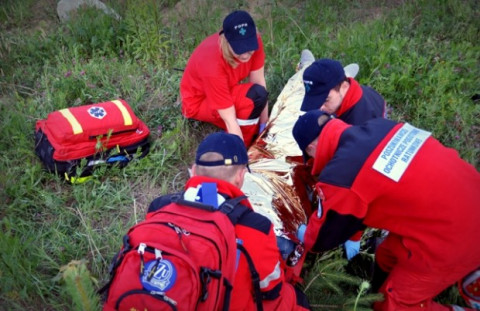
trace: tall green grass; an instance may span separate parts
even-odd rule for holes
[[[191,164],[196,144],[214,127],[182,119],[178,100],[178,88],[182,72],[191,52],[204,37],[220,29],[224,15],[235,7],[251,11],[263,38],[266,52],[266,75],[271,106],[294,71],[302,49],[309,48],[317,58],[328,57],[338,59],[344,64],[355,62],[360,65],[359,81],[375,88],[384,96],[392,109],[391,118],[409,122],[430,131],[446,145],[455,148],[465,160],[480,168],[480,104],[471,97],[480,93],[479,3],[473,0],[404,2],[398,1],[264,1],[255,7],[248,7],[248,1],[200,1],[197,7],[174,1],[107,1],[123,18],[118,21],[93,9],[81,10],[71,22],[61,25],[56,18],[52,1],[6,1],[0,7],[0,145],[2,149],[0,156],[0,305],[7,310],[78,310],[99,308],[91,294],[106,280],[109,261],[121,245],[121,237],[129,227],[143,218],[150,202],[159,195],[181,189],[188,176],[187,168]],[[69,185],[60,178],[45,172],[33,151],[35,122],[56,109],[119,98],[127,100],[140,118],[146,122],[152,132],[152,149],[147,157],[122,169],[98,169],[92,180],[83,184]],[[362,277],[348,276],[345,263],[338,250],[318,257],[306,271],[306,291],[316,309],[367,309],[373,297],[361,289]],[[461,303],[455,290],[449,288],[439,299],[446,303]],[[71,283],[72,277],[82,281]]]

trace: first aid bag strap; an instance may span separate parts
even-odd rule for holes
[[[118,107],[122,114],[124,121],[124,125],[127,126],[132,125],[133,123],[131,116],[127,109],[120,100],[113,100],[112,102]]]
[[[70,124],[74,135],[83,133],[83,131],[82,127],[75,117],[70,111],[70,110],[66,108],[67,109],[62,109],[59,111],[67,120]]]

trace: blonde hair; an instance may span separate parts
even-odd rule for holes
[[[215,178],[227,181],[233,183],[238,172],[245,169],[246,165],[238,165],[208,166],[204,166],[196,164],[196,175],[204,176],[209,177]],[[223,160],[223,156],[219,153],[215,152],[207,152],[200,157],[200,161],[211,162],[216,161]]]
[[[235,68],[239,65],[238,64],[231,50],[230,45],[225,37],[226,36],[222,33],[219,37],[219,43],[222,54],[225,60],[234,68]]]

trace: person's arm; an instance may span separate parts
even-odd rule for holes
[[[266,88],[266,82],[264,74],[264,68],[263,66],[257,70],[250,72],[249,77],[249,82],[253,83],[258,84]],[[260,125],[261,123],[265,124],[268,120],[268,102],[261,114],[259,120]]]
[[[226,77],[222,76],[219,73],[218,76],[207,78],[204,79],[204,85],[203,85],[206,96],[209,100],[211,102],[211,106],[216,109],[220,117],[224,121],[226,128],[227,132],[233,134],[238,135],[243,141],[243,136],[239,125],[237,121],[236,112],[235,108],[228,85]]]
[[[265,107],[262,112],[259,118],[259,124],[266,124],[268,120],[268,102],[266,106],[265,104]]]
[[[233,134],[238,135],[243,141],[243,136],[239,125],[237,121],[235,108],[234,106],[230,106],[230,107],[223,109],[219,109],[217,110],[220,116],[225,123],[226,124],[227,132]]]
[[[305,233],[305,247],[307,251],[318,252],[326,251],[336,247],[355,236],[357,232],[366,228],[363,222],[367,209],[367,207],[357,195],[348,189],[327,184],[321,182],[321,188],[326,200],[321,201],[316,212],[311,215]]]
[[[279,294],[279,289],[285,280],[283,271],[281,268],[280,255],[276,240],[276,236],[273,230],[273,226],[270,222],[270,227],[268,232],[261,233],[253,231],[249,232],[250,239],[245,239],[244,243],[254,263],[260,278],[260,289],[265,300],[274,300],[278,298]]]

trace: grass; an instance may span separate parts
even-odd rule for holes
[[[338,59],[344,64],[355,62],[360,65],[359,81],[375,88],[385,97],[392,109],[391,117],[431,131],[444,144],[456,149],[465,160],[480,169],[480,104],[472,98],[480,92],[479,2],[474,0],[454,1],[322,1],[264,0],[255,7],[248,7],[248,1],[231,1],[223,3],[205,0],[193,7],[174,1],[107,1],[123,18],[119,21],[93,10],[82,11],[69,24],[61,24],[55,16],[55,1],[5,0],[0,8],[0,144],[2,151],[0,155],[0,304],[7,310],[69,310],[96,309],[93,291],[106,281],[109,261],[121,244],[121,237],[131,225],[142,219],[149,204],[156,196],[182,188],[196,145],[213,127],[182,119],[178,102],[178,87],[182,72],[174,69],[184,67],[192,50],[207,35],[218,30],[226,13],[235,8],[247,9],[252,13],[262,34],[267,55],[266,74],[271,106],[293,72],[302,49],[309,48],[317,58],[326,57]],[[52,110],[118,98],[126,99],[140,118],[146,122],[152,132],[152,149],[147,157],[122,169],[99,169],[90,182],[73,186],[44,171],[33,150],[33,134],[36,120],[43,119]],[[315,259],[306,276],[307,292],[316,310],[367,309],[372,298],[360,287],[362,279],[345,274],[345,262],[337,250]],[[439,299],[446,303],[461,303],[455,289],[447,289]],[[77,290],[83,295],[71,295]]]

